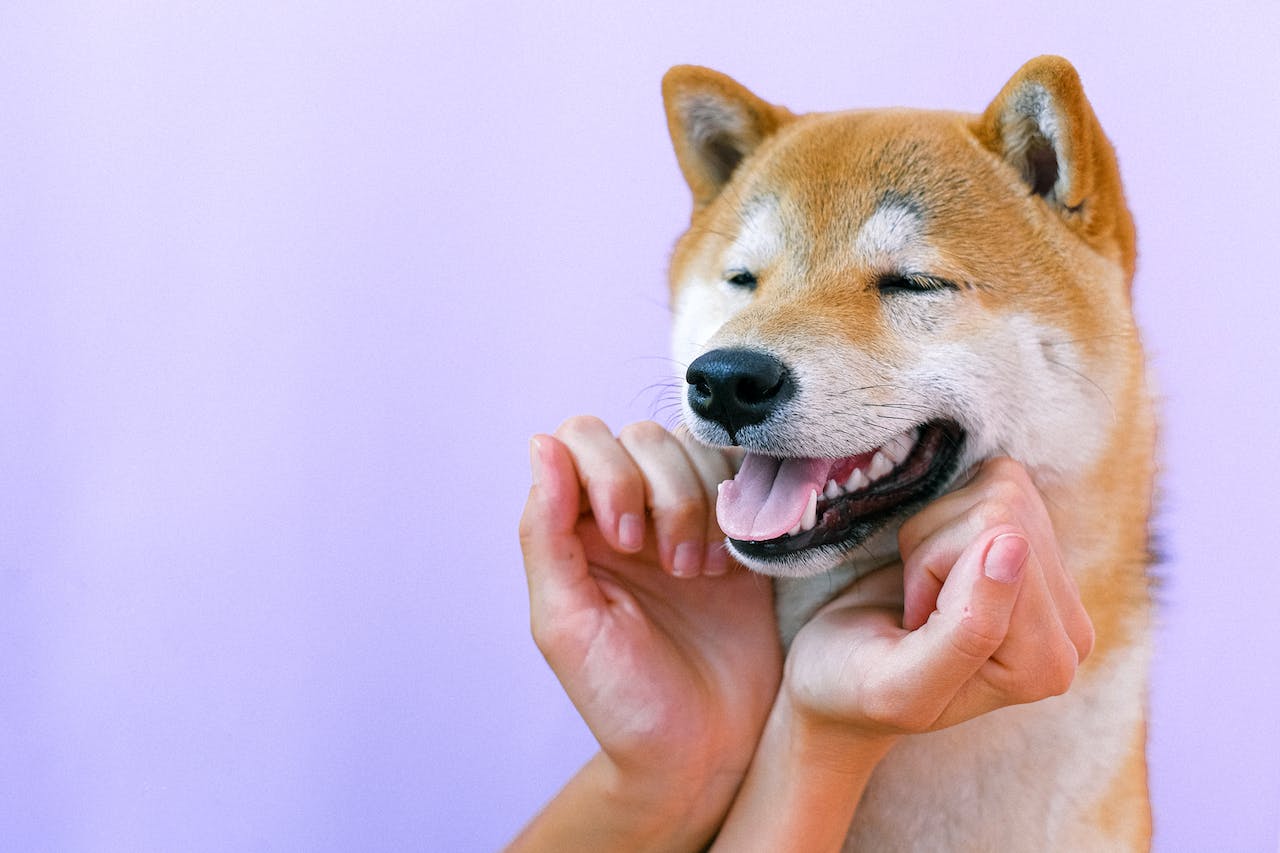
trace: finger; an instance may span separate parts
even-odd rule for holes
[[[980,672],[990,682],[1009,688],[1007,700],[1032,701],[1058,692],[1048,688],[1060,682],[1066,669],[1068,684],[1078,662],[1077,651],[1063,624],[1057,603],[1044,576],[1042,562],[1033,549],[1027,559],[1026,576],[1011,616],[1009,628],[1005,640],[992,656],[990,665]]]
[[[556,430],[556,436],[569,449],[596,522],[611,547],[622,553],[636,553],[643,547],[645,528],[645,490],[641,473],[630,456],[600,419],[588,416],[570,418]]]
[[[554,621],[554,614],[595,606],[602,603],[597,585],[591,581],[582,543],[575,531],[579,516],[580,492],[578,476],[568,449],[551,436],[539,435],[532,439],[530,447],[534,479],[519,525],[520,540],[529,589],[531,616],[536,639],[542,634],[544,626]]]
[[[1060,560],[1057,556],[1057,540],[1047,511],[1038,491],[1023,467],[1010,459],[998,458],[985,462],[970,484],[935,501],[902,526],[899,533],[900,546],[905,565],[904,627],[910,630],[919,627],[930,614],[947,573],[970,541],[984,530],[1003,525],[1011,525],[1021,528],[1037,553]],[[1054,575],[1055,593],[1060,586],[1070,587],[1069,577]]]
[[[1039,568],[1062,625],[1075,649],[1079,661],[1085,660],[1092,651],[1095,637],[1092,623],[1084,607],[1076,581],[1064,564],[1055,534],[1048,539],[1033,539],[1033,549]]]
[[[1025,580],[1010,618],[1010,625],[1004,641],[991,657],[957,693],[955,698],[937,721],[937,727],[944,727],[970,719],[998,708],[1037,701],[1066,692],[1075,676],[1079,661],[1076,648],[1064,629],[1034,553],[1028,556]]]
[[[708,509],[706,521],[706,554],[703,572],[708,575],[720,575],[726,573],[732,565],[724,540],[724,535],[719,526],[715,512],[719,484],[734,477],[734,468],[727,454],[720,448],[709,447],[700,443],[681,428],[675,434],[698,473],[705,490]]]
[[[939,716],[960,690],[990,658],[1005,640],[1025,572],[1030,545],[1020,531],[1010,526],[985,532],[966,548],[948,576],[939,596],[937,609],[920,628],[905,635],[894,652],[899,661],[893,670],[912,673],[902,687],[910,694],[904,701],[917,707],[934,709]]]
[[[1024,466],[1008,457],[997,457],[984,463],[973,482],[972,489],[982,496],[970,512],[980,516],[986,525],[991,526],[1001,523],[1012,523],[1022,527],[1031,543],[1039,572],[1053,599],[1058,617],[1076,649],[1081,660],[1088,656],[1093,644],[1093,628],[1080,600],[1079,591],[1074,578],[1064,565],[1052,519],[1042,495]]]
[[[924,542],[933,537],[941,530],[966,515],[982,497],[970,485],[943,495],[931,502],[901,525],[898,534],[899,554],[905,560],[909,559]]]
[[[652,513],[660,562],[666,571],[681,577],[693,577],[701,572],[705,563],[708,502],[706,489],[696,468],[678,441],[658,424],[650,421],[629,425],[620,432],[619,441],[641,472],[646,495],[646,503]]]
[[[933,531],[929,537],[918,543],[904,560],[903,567],[904,602],[903,609],[903,627],[908,630],[916,630],[924,624],[937,607],[939,596],[948,577],[970,544],[982,533],[981,520],[966,512],[949,519],[948,523]]]
[[[1037,700],[1061,693],[1070,684],[1080,660],[1087,655],[1092,643],[1092,627],[1069,575],[1065,572],[1048,517],[1031,516],[1032,526],[1041,531],[1038,535],[1024,529],[1030,548],[1021,589],[1013,609],[1005,639],[973,679],[962,688],[937,725],[950,725],[999,707]],[[911,631],[927,620],[961,551],[977,534],[969,533],[976,525],[984,523],[989,514],[969,511],[922,542],[904,565],[904,627]]]
[[[1045,575],[1039,553],[1044,550],[1056,561],[1056,542],[1038,540],[1027,531],[1014,525],[1009,529],[1016,530],[1028,540],[1029,551],[1025,580],[1012,614],[1008,634],[997,655],[1011,667],[1021,667],[1038,658],[1051,641],[1068,633],[1059,613],[1061,607],[1072,607],[1072,601],[1059,602]],[[970,512],[921,543],[904,566],[904,629],[914,630],[924,624],[933,612],[947,578],[970,541],[983,535],[983,531],[973,529],[985,519]],[[1059,578],[1058,585],[1069,591],[1069,587]],[[1056,570],[1062,572],[1059,561]]]
[[[935,500],[905,522],[899,530],[899,551],[905,559],[924,541],[957,518],[981,508],[986,514],[984,527],[1009,522],[1020,524],[1035,537],[1044,532],[1037,522],[1033,527],[1031,517],[1040,514],[1048,525],[1047,514],[1031,477],[1021,464],[1007,457],[998,457],[984,461],[969,482]]]

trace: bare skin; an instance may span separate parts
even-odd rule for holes
[[[578,417],[565,423],[554,436],[537,436],[531,444],[535,478],[521,526],[535,640],[600,744],[600,751],[513,843],[511,850],[615,849],[697,849],[706,845],[721,824],[750,761],[782,673],[770,582],[729,563],[714,523],[714,488],[733,471],[720,451],[683,444],[654,424],[628,428],[617,440],[599,420]],[[629,514],[640,522],[638,530],[627,530]]]
[[[521,525],[535,639],[602,748],[530,824],[509,849],[697,850],[712,841],[722,850],[838,850],[873,768],[899,738],[950,726],[995,709],[1063,693],[1093,644],[1092,627],[1058,552],[1057,542],[1039,494],[1021,466],[1009,459],[989,460],[967,485],[933,502],[904,525],[899,537],[903,561],[861,579],[820,611],[795,639],[782,671],[769,583],[724,560],[714,519],[714,485],[733,473],[722,452],[683,442],[651,423],[629,427],[616,438],[596,419],[576,418],[532,443],[535,480]]]
[[[1005,706],[1036,701],[1065,692],[1093,644],[1093,630],[1074,583],[1064,568],[1044,503],[1023,468],[1009,459],[987,461],[968,485],[934,501],[902,527],[899,540],[903,563],[890,565],[853,584],[802,628],[789,651],[783,683],[749,773],[714,848],[732,850],[839,850],[874,766],[901,737],[945,728]]]

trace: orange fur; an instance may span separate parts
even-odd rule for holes
[[[676,245],[669,272],[675,301],[695,281],[723,280],[725,255],[744,227],[744,205],[757,198],[772,198],[787,248],[759,270],[755,293],[714,333],[717,346],[763,341],[779,347],[820,347],[833,340],[845,341],[874,365],[895,365],[910,353],[915,341],[893,325],[873,283],[886,265],[850,254],[851,239],[889,192],[908,205],[920,205],[930,272],[965,286],[941,333],[960,343],[982,337],[1010,314],[1027,315],[1054,334],[1040,342],[1048,353],[1069,352],[1101,415],[1088,422],[1104,437],[1085,467],[1056,466],[1046,459],[1028,466],[1046,499],[1063,551],[1096,628],[1096,647],[1077,679],[1087,684],[1112,662],[1140,655],[1150,633],[1147,524],[1152,500],[1155,431],[1142,351],[1129,305],[1136,250],[1134,226],[1125,202],[1116,157],[1068,61],[1044,56],[1024,65],[981,115],[899,109],[799,115],[767,103],[720,73],[685,65],[669,71],[663,86],[674,147],[695,202],[690,227]],[[1092,806],[1081,818],[1100,836],[1125,849],[1145,849],[1151,840],[1145,757],[1145,724],[1139,721],[1109,777],[1098,779],[1097,795],[1073,792]],[[1144,686],[1125,685],[1140,701]]]

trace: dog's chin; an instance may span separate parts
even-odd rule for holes
[[[897,531],[904,518],[886,524],[856,545],[845,549],[834,546],[819,546],[808,548],[782,559],[776,558],[762,559],[743,552],[735,546],[736,540],[725,539],[726,549],[739,563],[756,573],[777,578],[803,578],[817,576],[842,567],[856,564],[864,571],[883,565],[898,555]]]
[[[880,564],[897,553],[896,532],[905,520],[952,487],[960,471],[966,444],[966,434],[955,421],[945,420],[921,424],[915,448],[891,472],[867,488],[818,502],[814,527],[760,542],[727,538],[728,551],[743,565],[763,575],[797,578],[816,575],[853,562]]]

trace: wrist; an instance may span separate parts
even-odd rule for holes
[[[899,735],[856,723],[815,709],[800,701],[787,689],[780,692],[775,708],[778,726],[787,733],[789,752],[796,764],[805,768],[807,773],[865,778],[899,739]]]
[[[714,823],[705,824],[691,818],[687,802],[683,802],[675,791],[661,795],[654,785],[655,780],[618,767],[603,751],[588,761],[506,849],[508,853],[540,853],[564,850],[608,850],[623,853],[703,848],[712,836],[721,818],[717,816]]]
[[[604,752],[600,752],[588,763],[614,815],[626,815],[631,828],[631,837],[646,839],[642,849],[698,849],[706,844],[723,821],[746,772],[745,763],[741,768],[698,763],[688,764],[677,769],[660,765],[640,766],[617,762]]]
[[[791,849],[819,851],[840,849],[866,785],[875,767],[898,739],[892,735],[867,733],[831,718],[813,713],[784,689],[777,697],[746,780],[713,849],[729,851]]]

